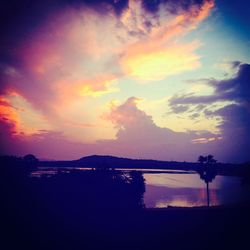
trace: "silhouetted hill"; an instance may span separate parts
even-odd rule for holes
[[[188,162],[166,161],[153,160],[141,159],[133,159],[104,155],[93,155],[89,156],[83,157],[77,160],[67,161],[40,161],[39,165],[43,167],[79,167],[84,168],[107,169],[124,169],[128,168],[133,169],[160,169],[167,170],[165,169],[174,170],[182,170],[187,171],[191,170],[195,171],[199,170],[201,164],[196,162]],[[246,169],[246,164],[233,164],[217,163],[213,165],[219,174],[232,175],[238,175],[241,170]]]
[[[93,155],[80,158],[81,159],[67,161],[39,160],[32,155],[26,155],[25,157],[7,156],[0,156],[0,165],[3,166],[20,167],[29,169],[36,167],[55,167],[82,168],[105,169],[151,169],[168,170],[199,171],[201,167],[206,165],[196,162],[188,162],[166,161],[153,160],[141,159],[134,159],[124,158],[106,155]],[[215,163],[211,165],[215,171],[216,170],[217,174],[225,175],[250,176],[250,163],[239,164],[219,163]]]
[[[125,168],[156,169],[177,169],[182,170],[193,169],[199,164],[195,163],[186,162],[164,161],[153,160],[135,159],[123,158],[111,156],[93,155],[89,156],[83,157],[77,160],[67,161],[40,161],[40,166],[47,166],[70,167],[76,167],[97,168],[101,169],[118,168]]]

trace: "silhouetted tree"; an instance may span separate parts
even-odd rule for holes
[[[210,204],[209,189],[209,183],[213,181],[213,180],[216,176],[217,172],[215,167],[211,167],[211,165],[215,164],[217,161],[215,160],[213,155],[210,154],[206,156],[199,156],[198,160],[201,164],[200,168],[198,170],[201,179],[205,181],[206,185],[207,195],[207,205],[209,208]]]
[[[31,154],[28,154],[24,156],[23,159],[24,161],[32,163],[37,163],[38,161],[38,160],[35,156]]]
[[[206,162],[207,160],[207,158],[201,155],[200,155],[198,159],[198,163],[199,162],[202,164]]]
[[[31,171],[36,168],[39,161],[35,156],[31,154],[28,154],[23,157],[24,167],[28,168]]]
[[[214,156],[209,154],[207,157],[207,164],[213,164],[217,162],[218,161],[214,159]]]
[[[202,164],[206,163],[207,164],[214,164],[218,161],[216,160],[215,160],[213,155],[209,154],[210,155],[204,156],[200,155],[198,158],[198,162],[200,162]]]

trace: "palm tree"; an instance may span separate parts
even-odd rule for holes
[[[198,159],[198,163],[199,161],[202,165],[206,160],[206,157],[205,157],[201,155],[200,155]]]
[[[216,175],[216,173],[215,172],[210,170],[211,169],[208,169],[203,172],[203,175],[200,176],[202,180],[204,180],[206,184],[207,198],[207,204],[208,208],[210,206],[210,202],[209,187],[209,183],[212,182]]]
[[[217,161],[215,160],[213,155],[209,154],[207,157],[207,164],[211,164],[215,162]]]
[[[209,187],[209,182],[212,182],[215,177],[217,173],[215,167],[211,168],[211,165],[216,163],[217,161],[215,160],[213,155],[209,155],[205,156],[199,156],[198,161],[202,164],[200,169],[198,171],[200,175],[200,178],[205,181],[206,185],[207,197],[207,205],[209,208],[210,204]],[[202,163],[206,163],[205,165]]]
[[[206,163],[206,164],[210,165],[215,163],[218,161],[216,160],[215,160],[213,155],[209,154],[210,155],[204,156],[200,155],[198,158],[198,162],[200,162],[202,164]]]

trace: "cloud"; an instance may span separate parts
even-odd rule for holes
[[[1,155],[5,154],[22,156],[31,153],[37,156],[41,159],[65,159],[63,160],[72,159],[76,159],[84,155],[89,154],[95,154],[95,149],[94,145],[90,144],[76,143],[69,140],[60,132],[48,131],[39,131],[35,134],[27,136],[20,134],[16,135],[12,135],[10,130],[12,129],[11,124],[8,124],[5,122],[0,121],[0,127],[1,131],[0,136],[1,141],[0,150]]]
[[[10,134],[14,134],[19,132],[20,123],[20,119],[19,118],[16,110],[9,101],[9,100],[3,97],[0,97],[0,114],[1,126],[5,131],[7,127],[8,129],[7,131],[11,132],[10,133]],[[3,132],[0,130],[1,133],[5,133]]]
[[[78,107],[79,117],[86,117],[86,121],[80,122],[98,124],[98,115],[102,109],[101,104],[95,118],[88,119],[91,100],[119,91],[118,81],[125,76],[135,77],[140,80],[155,80],[164,78],[170,75],[193,69],[199,66],[199,56],[194,52],[200,45],[199,41],[182,42],[181,38],[186,34],[196,28],[202,20],[208,16],[214,6],[213,1],[190,1],[185,5],[180,1],[163,1],[152,3],[145,1],[71,1],[61,0],[61,6],[43,1],[38,1],[37,5],[21,6],[18,2],[20,19],[17,23],[13,18],[6,16],[5,23],[10,24],[11,29],[19,32],[15,38],[7,32],[5,38],[8,49],[0,52],[5,55],[0,63],[1,78],[0,96],[10,103],[14,102],[8,93],[14,93],[22,99],[21,103],[27,103],[24,108],[25,112],[15,109],[17,119],[13,116],[12,122],[28,125],[29,117],[40,116],[50,124],[49,128],[45,126],[45,130],[65,131],[63,124],[74,123],[68,114],[74,114]],[[28,126],[38,130],[42,129],[37,122],[32,124]],[[7,2],[3,7],[7,9],[6,13],[12,12]],[[10,107],[5,107],[6,112],[14,112]],[[15,42],[11,42],[11,37]]]
[[[250,96],[249,92],[250,88],[249,84],[250,76],[250,64],[240,64],[238,68],[238,71],[235,77],[228,79],[220,81],[214,80],[215,81],[210,80],[209,84],[215,88],[215,94],[222,99],[227,100],[233,100],[239,102],[250,102]]]
[[[109,148],[113,148],[115,145],[123,155],[128,156],[138,157],[138,155],[142,158],[169,159],[183,159],[192,161],[196,160],[196,156],[203,151],[208,152],[212,150],[212,145],[208,142],[220,140],[218,135],[215,135],[207,131],[199,131],[175,132],[171,129],[158,127],[154,122],[151,116],[150,116],[143,111],[138,109],[137,105],[139,98],[131,97],[124,103],[118,106],[113,106],[110,113],[105,118],[110,120],[118,130],[115,140],[108,140],[102,141],[103,145],[109,145]],[[198,142],[201,137],[205,140],[206,143],[202,145]]]
[[[32,22],[23,29],[16,23],[10,26],[11,31],[16,30],[20,32],[12,42],[8,43],[13,35],[5,35],[5,44],[9,49],[1,50],[2,60],[0,69],[2,74],[1,81],[1,129],[5,152],[32,153],[51,158],[76,158],[86,154],[99,153],[120,155],[139,158],[174,159],[196,160],[197,155],[207,152],[211,153],[216,152],[211,146],[219,142],[218,136],[206,131],[191,131],[179,133],[167,128],[158,127],[154,122],[152,117],[137,107],[138,98],[130,98],[119,106],[113,106],[106,120],[113,123],[117,131],[115,139],[101,140],[90,143],[84,141],[76,143],[65,134],[65,123],[74,132],[76,121],[71,118],[71,114],[80,119],[79,124],[93,124],[89,126],[82,126],[82,134],[90,132],[86,129],[99,127],[100,132],[105,130],[102,123],[97,125],[98,115],[102,110],[103,102],[99,101],[97,108],[89,101],[119,91],[117,82],[125,76],[144,82],[155,81],[200,67],[200,57],[197,50],[202,45],[199,40],[187,41],[184,37],[197,28],[199,24],[209,16],[214,6],[214,1],[209,0],[199,1],[85,1],[63,1],[61,7],[46,2],[42,10],[38,18],[32,16],[36,22],[32,28]],[[186,112],[194,104],[198,104],[196,112],[204,110],[204,104],[209,104],[221,100],[235,100],[239,103],[246,101],[248,93],[247,76],[249,69],[246,65],[234,62],[234,67],[239,67],[239,71],[234,78],[221,81],[209,80],[208,84],[214,88],[214,95],[210,96],[176,96],[171,99],[172,108],[177,113]],[[15,109],[9,93],[15,93],[32,107],[24,106],[25,112]],[[29,117],[36,114],[48,122],[51,127],[39,127],[34,121],[30,122]],[[35,130],[28,134],[18,126],[25,122]],[[21,17],[29,17],[28,7],[25,12],[21,7]],[[38,14],[39,10],[32,5],[31,10]],[[210,116],[224,116],[217,114],[210,110]],[[238,87],[237,82],[246,82]],[[191,113],[193,118],[198,116]]]
[[[238,68],[240,66],[241,62],[239,61],[235,61],[231,62],[232,69],[233,68]]]
[[[220,129],[223,139],[222,141],[225,146],[223,147],[227,148],[228,155],[227,157],[229,161],[236,161],[237,158],[239,158],[243,161],[249,161],[249,153],[250,141],[249,137],[250,117],[250,112],[249,105],[237,104],[231,104],[217,110],[213,112],[211,112],[206,116],[211,117],[215,117],[219,116],[222,120],[218,126]]]
[[[174,105],[176,106],[172,106],[172,111],[177,114],[180,113],[187,111],[189,108],[189,106],[187,105]]]
[[[120,70],[116,65],[116,59],[117,47],[120,46],[120,42],[112,32],[119,30],[115,28],[116,22],[116,17],[112,13],[103,16],[97,13],[92,9],[83,6],[78,9],[72,8],[67,8],[62,11],[57,12],[41,25],[23,42],[18,45],[13,56],[17,59],[13,65],[3,64],[2,68],[4,87],[6,91],[14,91],[21,95],[33,105],[37,109],[48,115],[56,116],[55,107],[59,105],[69,105],[69,103],[84,96],[100,96],[118,89],[114,87],[115,81],[120,74]]]
[[[183,9],[181,4],[175,8],[175,15],[171,14],[170,7],[172,5],[164,4],[158,6],[158,15],[154,15],[149,12],[144,12],[139,1],[129,1],[129,6],[127,10],[122,13],[121,23],[136,37],[141,38],[130,44],[123,54],[121,60],[122,67],[126,74],[138,80],[145,81],[160,80],[172,75],[189,70],[194,70],[200,66],[199,58],[200,57],[193,52],[201,45],[197,40],[189,43],[184,43],[180,41],[183,36],[192,30],[195,29],[198,24],[208,16],[214,5],[213,1],[206,1],[201,5],[193,5],[187,9]]]
[[[200,66],[199,57],[192,52],[199,47],[197,43],[192,43],[187,45],[173,44],[168,44],[168,46],[163,46],[156,48],[146,48],[142,45],[136,45],[137,49],[129,48],[125,55],[122,58],[122,66],[126,74],[137,80],[142,81],[155,81],[164,79],[169,76],[184,72],[184,71],[193,70]]]
[[[175,96],[170,99],[170,105],[172,106],[180,104],[210,104],[215,102],[224,101],[234,101],[239,103],[244,102],[250,102],[250,87],[249,83],[250,77],[250,64],[238,64],[238,70],[235,76],[229,79],[222,80],[210,79],[202,79],[203,82],[210,86],[214,88],[214,92],[212,95],[200,96],[196,96],[192,93],[178,96]]]
[[[44,20],[40,20],[39,25],[15,47],[11,54],[12,62],[6,62],[1,69],[4,76],[2,87],[7,91],[11,90],[21,95],[38,110],[51,116],[56,116],[56,106],[70,105],[71,102],[84,96],[101,96],[119,90],[114,86],[119,77],[130,76],[140,80],[153,80],[162,79],[168,76],[199,67],[199,56],[195,54],[195,50],[201,45],[198,41],[183,43],[177,37],[182,37],[197,26],[202,20],[208,16],[214,4],[207,0],[200,4],[190,2],[185,8],[180,1],[177,5],[174,1],[158,3],[153,13],[151,8],[153,5],[146,2],[132,0],[127,2],[123,1],[115,1],[87,2],[80,4],[73,1],[72,5],[64,4],[62,9],[58,8],[52,13],[48,14]],[[170,10],[173,4],[177,13],[173,14]]]
[[[59,159],[76,159],[84,155],[95,154],[106,154],[129,157],[140,158],[167,159],[177,159],[196,160],[196,155],[199,154],[202,147],[198,147],[196,142],[193,143],[191,140],[198,139],[201,135],[195,132],[182,133],[178,133],[166,128],[161,128],[155,125],[151,117],[143,111],[137,108],[138,98],[132,97],[119,106],[113,106],[108,114],[104,118],[111,121],[117,129],[116,139],[105,140],[101,140],[94,143],[75,142],[66,137],[62,132],[51,131],[47,130],[40,130],[35,133],[28,135],[21,133],[15,133],[15,124],[8,120],[2,119],[0,123],[1,127],[1,154],[11,154],[24,155],[28,153],[32,153],[42,158]],[[208,138],[212,136],[210,133],[203,131],[202,137]],[[184,152],[180,157],[180,152]],[[194,150],[196,147],[198,151]]]
[[[58,159],[76,159],[86,155],[97,154],[114,155],[126,157],[166,160],[177,160],[196,161],[198,156],[202,154],[213,154],[220,161],[232,161],[236,162],[243,161],[248,157],[247,150],[249,146],[243,137],[246,136],[245,117],[248,115],[239,107],[233,106],[227,109],[222,109],[210,115],[219,115],[225,118],[225,122],[221,124],[223,130],[223,134],[214,134],[208,131],[197,131],[175,132],[167,128],[158,127],[154,122],[151,116],[138,108],[137,103],[141,100],[132,96],[122,104],[112,106],[110,112],[106,114],[105,119],[111,121],[117,130],[116,139],[100,140],[93,143],[75,142],[66,137],[62,132],[58,132],[46,130],[41,130],[28,136],[24,134],[18,134],[12,133],[15,129],[15,125],[11,121],[5,120],[0,120],[1,154],[11,154],[24,155],[28,153],[33,153],[41,158]],[[235,134],[231,133],[231,129],[235,129]],[[241,113],[241,118],[237,115]],[[234,142],[232,144],[232,137]],[[233,117],[233,119],[228,118]]]
[[[139,99],[134,97],[131,97],[123,104],[119,106],[115,106],[112,108],[110,113],[107,117],[118,129],[117,135],[117,140],[121,142],[126,142],[126,141],[130,143],[135,142],[139,143],[141,141],[144,143],[154,144],[158,144],[160,140],[170,143],[180,143],[184,138],[184,134],[180,133],[176,133],[169,129],[165,128],[160,128],[155,125],[153,121],[151,116],[148,115],[143,111],[137,108],[137,103]],[[191,138],[187,136],[185,141]]]
[[[216,118],[214,119],[220,118],[217,126],[220,131],[222,138],[223,147],[224,151],[228,153],[228,160],[234,161],[238,158],[247,161],[248,159],[248,149],[250,145],[249,133],[250,121],[250,65],[237,62],[237,66],[234,61],[233,64],[234,68],[238,66],[238,71],[232,78],[221,80],[211,79],[206,83],[214,88],[214,92],[212,95],[204,96],[196,96],[192,94],[188,94],[180,96],[174,96],[170,101],[173,112],[181,105],[185,105],[194,106],[194,110],[200,109],[207,119]],[[218,102],[226,102],[223,106],[218,107],[212,106]],[[192,115],[196,116],[197,112]],[[207,105],[206,109],[203,105]]]

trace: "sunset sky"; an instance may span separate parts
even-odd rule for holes
[[[0,154],[23,155],[31,153],[42,159],[76,159],[91,154],[111,155],[125,157],[185,161],[196,161],[199,155],[212,154],[221,162],[240,162],[249,161],[250,133],[250,18],[248,1],[198,0],[179,1],[171,0],[146,0],[142,1],[108,0],[95,1],[85,0],[56,0],[18,1],[10,0],[0,5],[1,26],[0,37]]]

